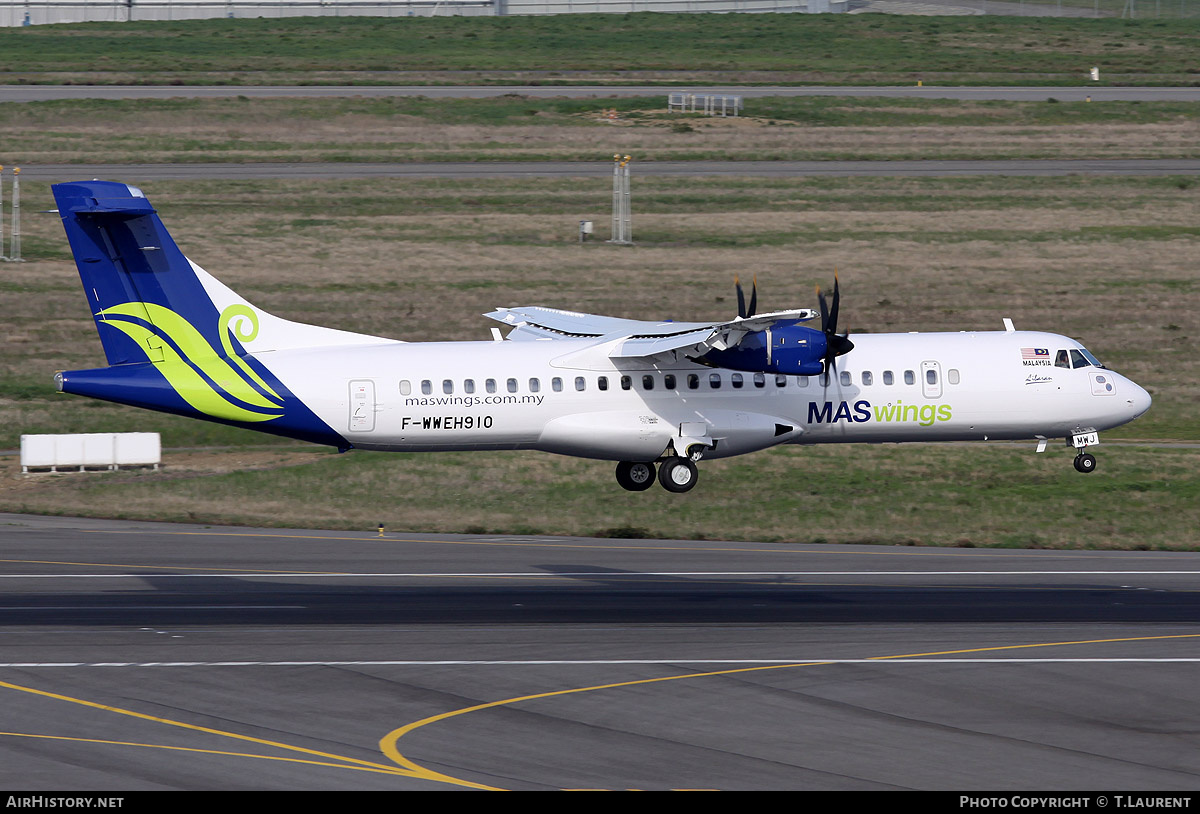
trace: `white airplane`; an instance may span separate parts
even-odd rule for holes
[[[141,190],[118,182],[87,181],[55,185],[53,190],[109,366],[56,374],[58,390],[349,449],[396,451],[505,450],[529,449],[618,462],[615,475],[622,488],[641,492],[658,480],[669,492],[687,492],[697,483],[697,460],[740,455],[783,444],[1037,439],[1039,453],[1055,437],[1076,448],[1075,469],[1093,472],[1098,432],[1129,422],[1149,409],[1151,397],[1134,382],[1106,368],[1077,341],[1053,333],[1015,331],[1007,318],[1003,332],[838,335],[839,292],[835,284],[831,307],[819,294],[820,313],[809,309],[756,314],[756,287],[748,309],[738,284],[739,317],[716,324],[638,321],[537,307],[503,308],[487,315],[512,329],[504,337],[493,327],[493,341],[411,343],[291,322],[256,308],[182,255]],[[820,330],[799,324],[821,316]]]

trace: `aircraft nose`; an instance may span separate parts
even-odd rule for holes
[[[1147,411],[1151,405],[1152,401],[1151,397],[1147,391],[1132,381],[1128,381],[1128,386],[1121,389],[1129,406],[1129,420],[1139,417]]]

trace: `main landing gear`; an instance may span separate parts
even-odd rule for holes
[[[687,458],[671,457],[664,460],[658,468],[657,479],[666,490],[676,493],[687,492],[695,486],[698,480],[698,470],[694,462]],[[616,466],[616,477],[619,484],[625,489],[631,491],[643,491],[651,487],[655,479],[655,464],[651,462],[633,462],[623,461]]]
[[[620,486],[629,491],[644,491],[653,485],[655,478],[655,465],[650,462],[633,462],[623,461],[617,464],[616,473],[616,478]]]
[[[1097,465],[1096,458],[1089,453],[1081,452],[1074,458],[1074,466],[1076,470],[1082,473],[1090,473],[1094,471]]]

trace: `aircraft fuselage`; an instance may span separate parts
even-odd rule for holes
[[[832,377],[747,373],[703,366],[684,360],[649,365],[573,353],[595,344],[582,339],[396,344],[271,353],[270,370],[296,395],[354,448],[400,451],[531,449],[610,460],[654,460],[691,425],[717,441],[704,457],[728,457],[784,443],[1017,439],[1066,436],[1080,428],[1107,429],[1131,420],[1150,406],[1146,391],[1122,375],[1090,365],[1074,369],[1053,365],[1057,352],[1082,349],[1074,339],[1038,331],[855,335],[855,350],[840,359]],[[1023,360],[1022,349],[1043,349],[1047,355]]]

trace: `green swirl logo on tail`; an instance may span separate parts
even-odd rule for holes
[[[171,309],[152,303],[129,302],[100,311],[103,322],[122,331],[139,344],[178,395],[199,412],[221,419],[248,422],[262,422],[282,417],[283,399],[233,350],[231,333],[244,342],[251,341],[258,333],[258,319],[253,309],[240,304],[227,307],[219,317],[219,330],[224,356],[217,351],[192,324]]]

